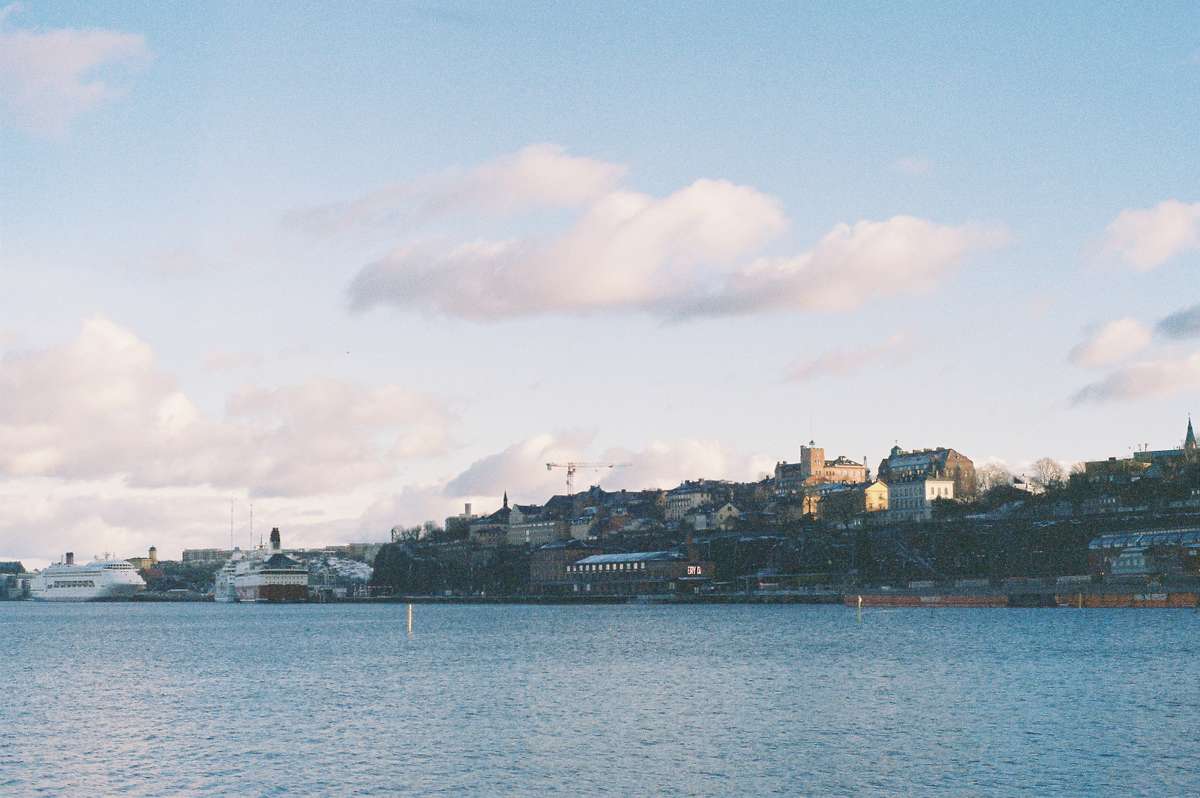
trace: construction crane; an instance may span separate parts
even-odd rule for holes
[[[547,471],[559,468],[566,470],[566,478],[567,496],[573,495],[574,476],[577,470],[582,469],[610,469],[628,467],[630,463],[607,463],[577,462],[555,463],[546,463]]]

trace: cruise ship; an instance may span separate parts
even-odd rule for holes
[[[32,578],[30,582],[30,595],[33,600],[54,601],[73,601],[77,602],[129,597],[144,590],[146,586],[133,564],[125,560],[99,559],[80,564],[75,563],[74,553],[68,552],[62,562],[50,565]]]
[[[213,597],[216,602],[287,602],[306,601],[308,597],[308,569],[301,563],[287,556],[281,549],[281,539],[279,529],[275,527],[271,532],[269,549],[260,547],[250,552],[245,552],[235,549],[232,556],[218,572],[215,577]]]

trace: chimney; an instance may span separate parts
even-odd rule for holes
[[[74,552],[67,552],[65,555],[65,564],[69,566],[74,564]]]
[[[272,551],[279,551],[281,547],[281,538],[279,529],[276,527],[272,529],[270,536],[270,547]]]
[[[470,518],[472,514],[472,504],[468,501],[464,506],[464,517]]]

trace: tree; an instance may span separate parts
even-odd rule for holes
[[[1062,486],[1066,479],[1066,471],[1058,461],[1048,457],[1043,457],[1032,464],[1033,475],[1032,482],[1042,490],[1047,491],[1056,489]]]
[[[984,465],[976,470],[976,476],[977,486],[980,493],[986,493],[997,487],[1007,487],[1013,485],[1013,475],[1008,469],[1001,465],[993,463]]]

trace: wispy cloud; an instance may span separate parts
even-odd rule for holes
[[[1090,329],[1086,338],[1070,350],[1067,360],[1076,365],[1086,367],[1104,367],[1125,359],[1144,349],[1151,342],[1152,332],[1135,319],[1127,317],[1115,320]]]
[[[911,155],[898,159],[892,163],[892,169],[898,173],[910,176],[922,176],[931,172],[933,164],[929,159],[919,156]]]
[[[612,190],[626,172],[624,166],[595,159],[571,155],[562,147],[551,144],[534,144],[471,169],[453,169],[414,180],[396,183],[352,200],[296,210],[285,215],[285,225],[316,235],[328,236],[359,228],[384,228],[425,221],[438,216],[475,212],[495,214],[512,214],[535,208],[566,208],[579,207]]]
[[[1167,358],[1141,362],[1118,369],[1101,380],[1085,386],[1072,397],[1073,404],[1098,403],[1117,401],[1127,401],[1172,395],[1185,391],[1200,390],[1200,352],[1176,358]]]
[[[1200,303],[1172,313],[1160,320],[1156,326],[1156,331],[1160,334],[1172,339],[1184,339],[1200,337]]]
[[[21,4],[11,4],[0,10],[0,107],[9,124],[43,135],[62,135],[76,117],[122,95],[125,90],[105,76],[116,66],[136,66],[148,60],[149,52],[142,35],[107,30],[62,28],[43,31],[10,27],[10,20],[22,10]]]
[[[887,360],[906,357],[910,349],[907,337],[903,334],[894,334],[878,344],[854,349],[842,349],[828,352],[817,357],[797,363],[790,370],[787,377],[790,381],[803,382],[821,378],[846,376],[862,371]]]
[[[1141,271],[1150,270],[1183,253],[1200,250],[1200,203],[1187,203],[1170,198],[1150,208],[1124,209],[1107,227],[1102,243],[1103,254],[1121,261]]]

